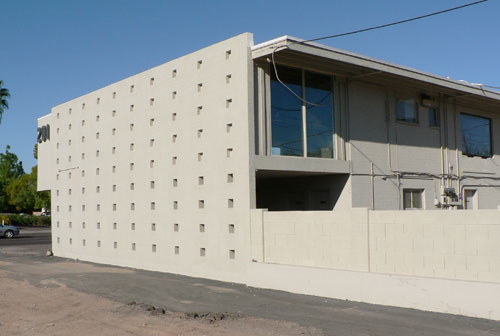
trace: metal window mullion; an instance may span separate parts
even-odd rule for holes
[[[305,70],[303,69],[301,70],[302,88],[302,110],[303,132],[303,157],[307,157],[307,113],[306,98],[305,79]]]

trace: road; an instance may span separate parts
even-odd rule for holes
[[[60,283],[79,292],[100,296],[121,303],[135,302],[149,304],[176,312],[224,312],[237,313],[247,316],[294,322],[302,326],[319,328],[326,335],[344,336],[391,335],[447,336],[464,335],[500,335],[500,322],[446,314],[360,303],[253,288],[242,285],[170,274],[109,266],[70,260],[56,257],[45,257],[42,252],[51,246],[40,244],[51,240],[47,232],[36,232],[26,231],[25,237],[8,241],[4,239],[0,240],[0,264],[0,270],[6,270],[12,279],[27,281],[38,288],[45,283]],[[1,248],[4,244],[14,244],[13,246]],[[29,254],[25,251],[38,251]]]
[[[0,238],[0,247],[19,246],[24,246],[43,245],[47,248],[50,248],[51,240],[51,234],[50,229],[42,228],[21,228],[20,235],[15,237],[11,239]]]

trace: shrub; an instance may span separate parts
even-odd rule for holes
[[[2,219],[4,220],[6,225],[25,226],[51,226],[51,216],[36,216],[24,214],[2,214],[0,217],[0,224]]]

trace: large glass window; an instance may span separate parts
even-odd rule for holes
[[[271,90],[272,97],[271,102],[272,152],[273,155],[299,156],[304,156],[303,135],[302,101],[294,95],[276,79],[274,72],[272,71]],[[296,94],[302,98],[302,70],[286,67],[277,67],[280,80],[284,83]]]
[[[334,158],[334,133],[333,80],[331,76],[319,74],[288,67],[277,66],[278,76],[293,92],[289,90],[278,81],[273,68],[271,72],[271,100],[272,154],[277,155]]]
[[[306,104],[307,136],[307,156],[312,157],[333,158],[333,107],[332,80],[331,76],[305,72],[305,100],[314,104]]]
[[[492,157],[491,138],[491,120],[487,118],[466,114],[461,114],[462,153],[469,156]]]

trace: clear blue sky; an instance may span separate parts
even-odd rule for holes
[[[274,0],[232,1],[74,0],[23,0],[0,1],[0,78],[11,92],[10,108],[5,114],[0,127],[0,152],[9,144],[23,162],[27,171],[36,163],[32,153],[36,138],[37,118],[51,112],[51,107],[206,46],[244,32],[253,32],[256,44],[282,35],[290,35],[307,39],[344,32],[404,19],[463,4],[470,1],[446,0],[369,0],[289,1]],[[321,43],[452,78],[500,86],[500,49],[499,26],[500,1],[491,0],[486,3],[438,16],[406,24],[338,39],[326,40]]]

